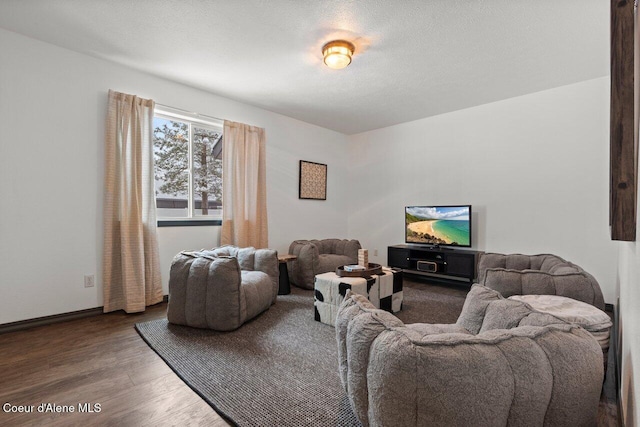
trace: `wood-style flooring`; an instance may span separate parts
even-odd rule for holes
[[[219,427],[228,425],[215,411],[180,379],[139,336],[134,328],[134,323],[166,317],[166,303],[147,308],[144,314],[128,315],[122,312],[106,314],[8,333],[0,334],[0,404],[34,406],[34,413],[7,413],[0,407],[0,426],[171,426],[205,426]],[[599,406],[598,426],[617,426],[616,405],[602,401]],[[51,412],[37,413],[40,403],[73,406],[76,412],[58,413]],[[78,404],[100,404],[100,412],[78,412]]]
[[[34,413],[7,413],[0,407],[0,425],[5,426],[176,426],[203,425],[218,427],[229,425],[213,409],[183,382],[141,338],[134,328],[134,323],[166,317],[166,303],[147,308],[144,314],[127,315],[123,312],[112,313],[9,333],[0,335],[0,404],[35,406]],[[37,413],[40,403],[73,406],[76,413]],[[100,404],[100,412],[78,413],[78,404]]]

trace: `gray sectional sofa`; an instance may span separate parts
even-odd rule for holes
[[[479,258],[478,265],[478,283],[498,291],[505,297],[530,294],[541,295],[559,295],[588,303],[602,310],[606,309],[603,294],[596,279],[580,267],[555,255],[547,254],[534,255],[487,253],[482,253]]]
[[[550,315],[537,312],[525,303],[505,299],[498,292],[476,284],[469,293],[457,324],[405,324],[390,313],[374,308],[364,296],[348,293],[339,309],[336,326],[341,380],[355,413],[364,426],[578,426],[595,425],[603,377],[602,354],[597,341],[581,327],[567,323]]]

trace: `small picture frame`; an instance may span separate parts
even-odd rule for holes
[[[300,160],[299,169],[299,199],[326,200],[327,180],[327,165],[308,161]]]

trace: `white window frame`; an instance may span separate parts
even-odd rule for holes
[[[223,129],[223,120],[197,113],[193,113],[171,107],[156,105],[154,111],[154,116],[162,119],[179,121],[188,124],[188,171],[189,179],[187,209],[188,217],[169,217],[165,216],[157,218],[159,226],[185,225],[196,222],[221,222],[222,218],[222,210],[219,211],[219,215],[199,216],[195,215],[193,164],[193,147],[192,130],[193,126],[222,133],[224,136]]]

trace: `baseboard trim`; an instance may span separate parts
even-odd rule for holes
[[[13,322],[0,325],[0,334],[22,330],[61,322],[95,316],[103,313],[103,307],[97,307],[88,309],[65,313]]]
[[[0,334],[23,330],[41,326],[89,317],[95,316],[103,314],[103,306],[93,308],[58,314],[8,323],[0,325]],[[163,302],[168,302],[168,295],[163,295]]]

